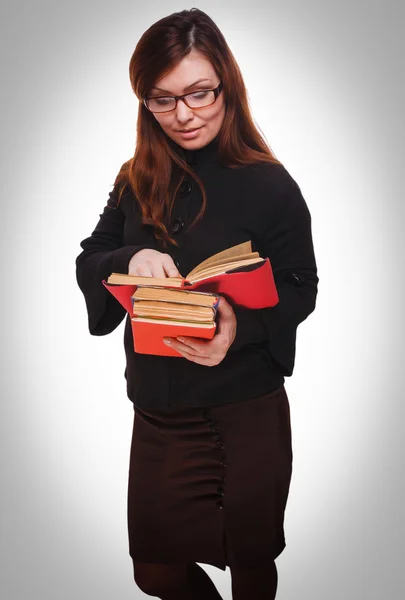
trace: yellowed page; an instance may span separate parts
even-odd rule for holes
[[[197,327],[197,334],[199,328],[208,328],[206,329],[216,328],[216,323],[217,322],[213,321],[209,323],[201,322],[194,322],[185,321],[177,319],[159,319],[133,316],[131,319],[133,321],[139,321],[153,323],[157,323],[171,325],[186,325],[192,327]]]
[[[239,261],[255,258],[259,258],[260,256],[258,252],[251,252],[238,256],[233,256],[225,259],[221,259],[213,262],[208,265],[201,270],[198,266],[193,270],[194,272],[193,276],[199,275],[201,272],[207,268],[213,268],[211,267],[221,266],[225,267],[228,263],[235,262],[235,258]]]
[[[198,265],[187,275],[187,279],[194,276],[198,273],[204,268],[213,264],[217,264],[221,261],[223,261],[229,258],[237,258],[241,255],[244,255],[252,252],[251,240],[250,240],[234,246],[213,255]]]
[[[168,289],[160,287],[146,286],[138,286],[137,290],[134,292],[133,297],[137,300],[150,300],[164,302],[168,301],[203,306],[211,306],[217,301],[217,297],[211,294],[195,291],[179,289]]]
[[[245,266],[263,261],[264,259],[260,257],[248,260],[229,262],[225,266],[221,265],[214,267],[206,269],[196,274],[193,278],[189,278],[190,283],[195,283],[205,278],[220,274],[237,267],[241,266]]]
[[[145,285],[152,284],[155,286],[166,286],[168,285],[177,287],[181,287],[182,282],[184,278],[182,277],[174,277],[160,278],[137,276],[117,273],[113,272],[107,279],[107,283],[125,285],[138,285],[143,284]]]
[[[164,318],[182,318],[185,320],[202,321],[212,321],[215,316],[215,310],[211,307],[205,307],[165,302],[166,303],[158,302],[151,303],[148,301],[140,301],[134,303],[133,312],[134,315]]]

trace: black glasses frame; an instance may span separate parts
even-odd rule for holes
[[[177,103],[180,99],[184,101],[187,106],[193,110],[198,110],[201,108],[205,108],[215,103],[219,95],[223,88],[223,82],[221,81],[217,87],[212,89],[203,89],[194,91],[181,96],[171,96],[167,95],[148,97],[143,100],[144,105],[150,112],[154,112],[157,114],[161,114],[171,112],[177,108]],[[187,96],[189,96],[199,92],[203,92],[212,91],[214,92],[214,100],[213,102],[202,107],[191,107],[187,102]],[[151,99],[157,99],[160,98],[171,98],[175,99],[175,108],[165,111],[151,111],[147,103]]]

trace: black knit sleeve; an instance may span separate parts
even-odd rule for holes
[[[87,310],[89,331],[91,335],[102,336],[110,333],[115,330],[125,317],[126,311],[121,305],[103,285],[102,280],[106,280],[112,272],[127,274],[130,260],[135,253],[144,248],[150,248],[150,245],[123,245],[123,235],[125,215],[117,202],[118,190],[116,185],[109,195],[109,199],[92,234],[79,243],[83,251],[76,257],[76,278],[78,285],[84,296]]]
[[[273,307],[253,310],[235,306],[234,310],[237,320],[236,336],[229,350],[234,351],[249,343],[267,342],[269,352],[278,364],[281,372],[286,376],[291,376],[294,368],[296,335],[297,327],[315,310],[318,284],[317,268],[313,245],[310,212],[298,185],[283,166],[281,170],[281,184],[280,191],[277,195],[274,217],[263,229],[261,244],[262,248],[261,255],[270,259],[280,301]]]

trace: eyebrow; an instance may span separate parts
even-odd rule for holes
[[[193,83],[187,86],[183,89],[184,92],[193,87],[199,83],[207,81],[210,81],[210,79],[209,79],[203,78],[205,79],[200,79]],[[167,90],[157,87],[153,87],[152,90],[159,90],[161,91],[172,95],[172,93]]]

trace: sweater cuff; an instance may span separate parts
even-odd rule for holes
[[[229,351],[234,351],[239,349],[248,344],[259,343],[268,339],[268,332],[260,313],[260,310],[247,308],[239,306],[233,306],[233,307],[237,322],[236,335],[234,340],[228,350]]]

